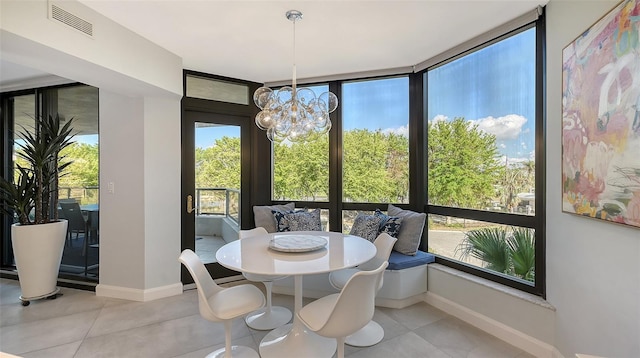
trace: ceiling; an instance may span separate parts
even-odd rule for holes
[[[297,9],[303,13],[304,18],[296,24],[296,55],[297,78],[301,79],[412,66],[529,11],[537,6],[546,4],[547,0],[458,1],[454,0],[390,1],[290,1],[144,0],[79,0],[85,5],[181,57],[186,69],[263,83],[290,80],[292,76],[293,52],[293,23],[285,18],[286,10]],[[3,62],[0,71],[0,83],[15,82],[21,76],[33,77],[39,75],[38,71]]]

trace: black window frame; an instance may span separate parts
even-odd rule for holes
[[[473,49],[463,51],[433,66],[443,63],[532,27],[536,27],[536,100],[536,122],[535,135],[536,146],[535,161],[536,165],[535,178],[535,216],[531,216],[429,205],[427,198],[427,169],[425,164],[427,159],[427,124],[425,119],[426,103],[423,74],[432,66],[416,72],[401,72],[376,76],[367,75],[359,77],[355,73],[353,78],[305,83],[301,81],[306,86],[329,84],[329,90],[337,96],[340,104],[342,100],[342,83],[358,80],[380,79],[407,75],[409,79],[409,203],[396,205],[401,208],[431,214],[453,216],[502,224],[534,228],[536,235],[536,252],[535,281],[533,285],[529,282],[441,257],[436,257],[436,262],[482,278],[546,298],[545,235],[546,230],[545,209],[545,170],[546,86],[546,69],[545,20],[543,8],[536,8],[538,18],[514,29],[506,30]],[[377,209],[386,210],[388,203],[355,203],[342,201],[342,139],[343,131],[341,110],[337,110],[330,114],[332,128],[329,134],[329,197],[327,202],[272,200],[273,161],[272,146],[264,132],[256,129],[256,161],[262,165],[254,173],[262,173],[261,180],[252,187],[252,205],[263,205],[282,204],[293,201],[299,207],[329,209],[329,223],[331,231],[342,231],[342,210],[371,211]],[[425,226],[420,247],[421,251],[428,251],[428,230]],[[254,105],[255,116],[260,110]]]
[[[4,178],[8,178],[13,175],[13,152],[14,138],[12,132],[14,125],[14,108],[13,99],[20,96],[33,95],[35,100],[35,104],[34,113],[35,117],[49,116],[50,115],[55,116],[58,110],[57,105],[57,91],[61,89],[82,86],[91,86],[80,82],[72,82],[63,84],[32,88],[20,90],[4,92],[0,93],[0,108],[1,118],[0,129],[2,133],[0,145],[3,155],[0,156],[0,164],[2,168],[1,174]],[[10,230],[13,220],[5,214],[0,221],[0,268],[12,271],[15,269],[14,257]],[[58,274],[58,278],[70,280],[70,286],[75,282],[94,282],[98,280],[98,277],[92,277],[84,276],[62,272]],[[2,275],[2,277],[14,278],[13,274]],[[81,285],[80,288],[86,288]]]
[[[537,20],[516,29],[500,35],[478,46],[455,55],[420,72],[423,83],[423,104],[426,112],[427,103],[426,82],[425,78],[428,71],[518,34],[526,30],[534,28],[536,33],[535,114],[535,215],[522,215],[509,213],[488,211],[428,204],[426,180],[424,183],[424,211],[427,215],[432,214],[534,229],[535,233],[535,279],[533,283],[507,275],[488,270],[445,257],[436,255],[436,262],[443,265],[545,298],[546,294],[546,278],[545,237],[546,229],[545,206],[546,137],[545,133],[546,123],[546,107],[545,103],[546,87],[546,69],[545,20],[543,12]],[[425,129],[423,127],[424,145],[428,144],[428,136],[425,117]],[[423,180],[427,178],[427,168],[425,164]],[[425,163],[427,160],[425,148]],[[426,242],[428,244],[428,236]]]

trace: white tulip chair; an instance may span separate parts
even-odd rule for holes
[[[259,354],[253,349],[248,347],[231,345],[231,330],[232,320],[243,316],[265,305],[265,297],[258,288],[251,284],[246,284],[225,288],[218,286],[208,272],[205,266],[200,259],[192,250],[185,249],[179,257],[179,261],[186,267],[193,278],[197,288],[200,314],[205,319],[215,322],[223,322],[225,330],[225,348],[216,350],[206,357],[211,358],[259,358]]]
[[[374,241],[377,250],[374,258],[354,268],[348,268],[332,272],[329,277],[330,282],[333,287],[340,290],[344,287],[347,281],[356,273],[362,271],[368,271],[377,269],[381,263],[388,260],[394,245],[397,239],[385,233],[381,233]],[[384,330],[381,325],[374,321],[370,321],[366,326],[350,335],[346,338],[345,343],[352,346],[363,347],[371,346],[380,342],[384,337]],[[379,290],[384,282],[381,280]]]

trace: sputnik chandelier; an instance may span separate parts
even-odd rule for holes
[[[255,121],[258,128],[266,131],[267,138],[272,141],[278,141],[303,142],[317,139],[321,135],[326,134],[332,127],[329,113],[333,112],[338,106],[338,100],[334,93],[325,92],[318,96],[310,88],[296,88],[295,40],[295,21],[302,19],[302,13],[297,10],[290,10],[285,13],[288,20],[293,21],[293,66],[292,87],[286,86],[274,91],[267,87],[261,87],[256,90],[253,97],[255,103],[261,110],[256,116]]]

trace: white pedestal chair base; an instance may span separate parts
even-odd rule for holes
[[[384,331],[382,327],[378,323],[374,321],[370,321],[367,325],[351,335],[347,336],[344,342],[348,345],[358,347],[367,347],[372,346],[380,342],[384,337]]]
[[[231,347],[231,355],[225,356],[225,348],[222,348],[215,351],[206,356],[206,358],[225,358],[229,357],[236,358],[260,358],[259,354],[254,350],[248,347],[242,346],[235,346],[235,345]]]
[[[292,313],[288,308],[277,306],[272,306],[270,310],[266,307],[250,313],[245,318],[246,324],[251,328],[257,330],[270,330],[284,325],[290,321],[292,317]]]
[[[298,320],[294,319],[294,323],[285,325],[275,329],[267,334],[261,341],[259,350],[262,357],[296,357],[305,358],[309,357],[320,358],[328,358],[333,356],[336,351],[337,345],[336,339],[323,337],[309,330]]]

